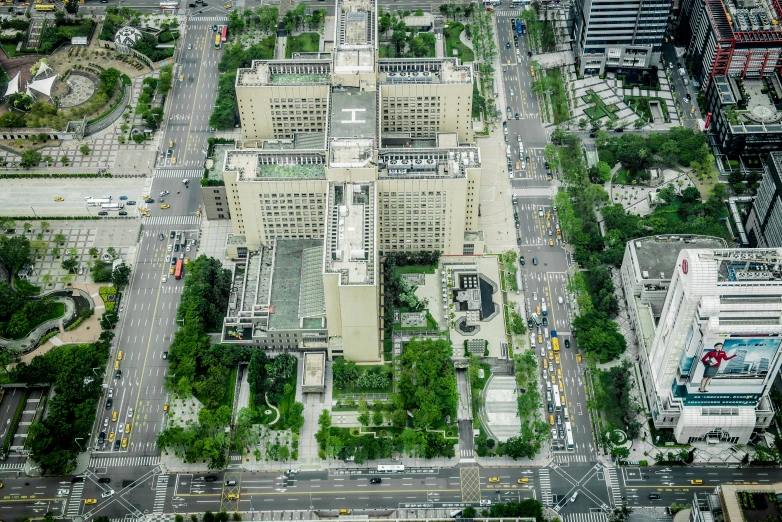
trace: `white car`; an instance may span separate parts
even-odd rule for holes
[[[543,371],[543,375],[544,381],[547,381],[549,377],[548,375],[548,371],[544,369]]]
[[[162,282],[164,283],[167,282],[167,277],[165,274],[162,278]]]
[[[167,255],[166,258],[166,263],[169,263],[170,261],[170,255]]]
[[[173,248],[173,246],[174,245],[170,244],[168,246],[168,252],[171,252]]]
[[[132,418],[134,412],[132,408],[129,408],[127,412],[127,416],[128,418]]]
[[[101,494],[102,498],[106,498],[110,497],[115,494],[114,490],[113,490],[109,489],[111,490],[105,491]]]
[[[191,249],[189,245],[187,246],[186,247],[186,252],[190,252]]]
[[[538,300],[537,292],[533,292],[533,300],[536,301]]]

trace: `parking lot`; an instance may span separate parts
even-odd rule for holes
[[[143,178],[53,178],[45,180],[13,179],[4,180],[3,189],[0,193],[0,215],[9,216],[72,216],[97,215],[100,207],[86,207],[85,198],[106,198],[111,195],[113,202],[120,202],[120,197],[125,196],[130,200],[140,203],[147,180]],[[137,207],[125,205],[129,215],[136,216]],[[56,197],[64,198],[62,202],[55,202]]]

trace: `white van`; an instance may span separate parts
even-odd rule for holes
[[[564,419],[567,420],[569,419],[568,411],[567,407],[563,407],[563,411]]]
[[[546,387],[548,391],[547,394],[548,396],[550,393],[552,388],[551,386],[551,382],[548,380],[546,380]]]
[[[546,395],[547,402],[551,402],[552,400],[551,392],[547,390]]]
[[[548,328],[544,328],[544,337],[545,339],[549,339],[549,330]]]
[[[188,179],[183,179],[182,182],[184,185],[188,185],[188,184],[190,180]]]
[[[561,306],[563,303],[564,302],[562,297],[560,295],[558,298],[558,302]]]
[[[575,491],[570,500],[571,503],[575,502],[578,496],[578,491]]]

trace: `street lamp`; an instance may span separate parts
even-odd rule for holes
[[[81,446],[78,441],[80,440],[84,440],[84,438],[82,437],[78,437],[74,439],[74,442],[76,442],[80,449],[80,452],[83,452],[83,450]]]
[[[33,213],[37,220],[37,216],[35,212],[33,207],[31,205],[31,209]]]

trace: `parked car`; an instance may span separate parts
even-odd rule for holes
[[[106,211],[102,211],[98,212],[98,215],[101,216],[107,216],[108,214],[108,212]]]

